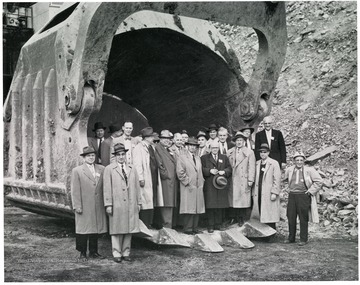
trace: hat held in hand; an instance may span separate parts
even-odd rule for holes
[[[216,189],[221,190],[225,188],[226,188],[226,187],[228,183],[228,182],[227,178],[223,176],[217,174],[217,175],[214,176],[213,181],[213,185]]]

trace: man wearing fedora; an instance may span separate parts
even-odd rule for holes
[[[308,222],[310,221],[318,223],[319,222],[318,218],[316,194],[322,187],[323,181],[319,173],[312,167],[304,165],[306,158],[302,152],[296,152],[293,157],[294,165],[286,169],[284,179],[288,181],[289,187],[289,195],[288,199],[287,212],[289,231],[289,236],[285,243],[295,243],[297,217],[298,215],[300,222],[300,241],[298,245],[302,246],[308,243]],[[311,215],[308,214],[310,210]]]
[[[161,142],[155,146],[155,155],[157,163],[160,176],[159,186],[157,196],[157,205],[160,210],[161,221],[160,222],[162,227],[171,228],[176,225],[177,221],[176,211],[173,210],[178,204],[178,194],[179,182],[176,175],[176,155],[168,149],[171,144],[171,140],[173,137],[169,130],[162,130],[159,137]]]
[[[119,143],[114,146],[114,153],[111,153],[116,157],[116,161],[112,163],[105,168],[103,177],[104,183],[103,192],[104,190],[104,204],[106,208],[106,212],[109,216],[109,232],[111,236],[112,248],[112,252],[115,262],[119,263],[123,260],[127,261],[131,261],[130,254],[132,234],[140,232],[139,223],[139,212],[142,204],[138,173],[131,165],[127,165],[126,152],[128,151],[123,144]]]
[[[122,130],[120,126],[118,125],[110,125],[109,128],[109,132],[112,134],[106,139],[105,139],[101,146],[101,164],[104,166],[106,166],[110,164],[111,150],[111,146],[114,139],[122,135]]]
[[[211,152],[210,148],[210,144],[213,142],[217,141],[218,142],[219,140],[217,134],[218,136],[218,128],[216,124],[210,124],[206,131],[208,134],[208,140],[206,145],[209,153]]]
[[[246,126],[246,127],[240,129],[239,131],[243,133],[247,139],[245,141],[245,147],[246,147],[251,150],[255,151],[255,143],[252,138],[252,135],[254,131],[254,128]]]
[[[203,175],[205,179],[204,186],[204,190],[205,204],[208,221],[208,232],[211,233],[215,230],[221,230],[224,213],[224,209],[229,207],[228,194],[228,181],[232,174],[232,169],[228,157],[219,153],[219,143],[216,141],[212,141],[210,145],[211,153],[206,154],[201,157]]]
[[[263,121],[265,129],[257,133],[255,139],[255,151],[256,159],[259,160],[260,158],[259,151],[261,144],[266,143],[268,144],[270,149],[270,153],[269,157],[274,159],[278,161],[280,168],[284,169],[286,166],[286,148],[284,139],[282,134],[280,130],[276,130],[272,128],[273,120],[272,116],[266,116]]]
[[[87,259],[87,246],[89,249],[89,258],[103,258],[98,252],[98,235],[107,232],[107,223],[104,204],[103,203],[103,193],[102,188],[103,184],[102,175],[104,170],[104,166],[95,164],[96,151],[91,147],[88,146],[83,148],[83,153],[79,155],[83,157],[84,163],[72,170],[71,179],[71,191],[72,205],[75,212],[76,238],[76,248],[80,253],[80,259],[85,260]]]
[[[158,177],[157,165],[155,156],[155,152],[152,144],[154,139],[154,135],[153,128],[147,127],[140,131],[142,141],[137,144],[134,149],[133,154],[133,164],[137,171],[139,178],[139,182],[141,193],[142,201],[142,205],[140,213],[140,218],[148,228],[152,227],[154,211],[154,205],[156,200]]]
[[[196,153],[198,154],[196,155],[200,157],[202,156],[207,153],[208,153],[206,145],[207,141],[207,137],[205,132],[201,131],[199,131],[196,137],[197,137],[199,145],[199,146]]]
[[[246,137],[242,132],[237,132],[233,139],[235,143],[235,147],[231,149],[228,153],[229,160],[232,168],[232,181],[231,185],[229,189],[229,203],[231,208],[233,208],[233,214],[236,220],[239,224],[239,226],[243,226],[246,215],[246,210],[251,207],[251,188],[255,179],[255,164],[256,162],[254,152],[245,147],[245,143]]]
[[[132,157],[135,146],[139,143],[139,139],[137,137],[133,137],[131,136],[133,129],[133,123],[129,121],[125,121],[123,126],[122,127],[123,134],[120,136],[114,139],[111,146],[111,153],[113,153],[114,149],[114,145],[118,143],[122,143],[125,147],[125,148],[129,150],[126,154],[127,162],[127,164],[132,164],[133,162],[133,157]],[[113,154],[110,159],[111,163],[112,162],[116,161],[115,157]]]
[[[88,137],[88,145],[93,148],[96,152],[96,156],[95,163],[100,163],[101,165],[101,146],[105,139],[104,134],[105,136],[105,131],[106,127],[105,126],[104,127],[102,122],[96,122],[94,125],[93,132],[95,133],[95,137]]]
[[[185,233],[190,234],[199,233],[198,227],[199,217],[200,214],[205,213],[205,209],[203,189],[204,180],[202,172],[202,167],[200,157],[195,154],[198,146],[197,138],[191,136],[186,144],[188,146],[188,150],[180,155],[177,164],[176,170],[178,179],[180,180],[180,208],[179,212],[183,220],[184,230]]]
[[[256,162],[256,173],[255,184],[252,190],[253,201],[254,203],[251,215],[250,217],[268,225],[276,230],[276,223],[280,221],[280,198],[279,196],[281,188],[281,171],[277,161],[269,157],[270,151],[269,146],[265,143],[260,146],[259,150],[261,159]]]
[[[178,158],[180,154],[181,154],[187,151],[186,146],[185,148],[184,138],[183,138],[181,133],[175,133],[173,138],[174,144],[169,147],[169,150],[176,155],[176,158]]]

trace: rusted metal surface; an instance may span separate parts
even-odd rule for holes
[[[4,183],[10,201],[22,208],[47,215],[72,217],[70,194],[70,174],[72,169],[81,163],[79,154],[87,142],[87,136],[96,120],[105,116],[105,126],[126,118],[121,115],[125,109],[127,115],[135,119],[134,134],[149,123],[157,132],[164,128],[175,130],[186,129],[196,134],[200,126],[206,126],[214,120],[232,130],[245,123],[256,128],[262,118],[270,112],[272,95],[285,57],[286,41],[285,3],[259,2],[202,2],[152,3],[119,2],[97,3],[79,3],[72,13],[57,24],[50,24],[31,38],[22,49],[4,109],[6,142],[9,150],[4,160],[9,162],[5,165]],[[241,76],[240,63],[231,47],[211,25],[208,20],[255,28],[259,39],[259,52],[251,78],[247,83]],[[110,110],[103,109],[104,91],[110,103],[105,104]]]

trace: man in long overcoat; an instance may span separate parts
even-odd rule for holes
[[[242,132],[237,132],[233,139],[235,142],[236,146],[229,151],[228,154],[229,160],[232,167],[232,182],[229,191],[229,201],[230,207],[234,208],[234,214],[239,226],[243,225],[246,214],[246,209],[251,208],[251,188],[255,179],[255,164],[256,162],[254,152],[245,147],[245,143],[246,137]]]
[[[153,128],[147,127],[140,131],[143,140],[136,145],[133,151],[133,164],[136,169],[139,176],[139,183],[141,191],[142,203],[140,214],[140,218],[146,226],[151,228],[153,222],[154,206],[154,201],[156,201],[157,179],[157,168],[154,149],[152,145],[154,137],[153,132]],[[155,180],[155,186],[153,184]]]
[[[88,147],[83,148],[83,152],[81,155],[84,159],[84,163],[72,170],[71,181],[71,189],[72,205],[75,212],[76,238],[76,248],[80,253],[80,259],[86,259],[87,245],[89,240],[89,257],[94,258],[103,258],[98,252],[98,235],[107,232],[107,224],[105,210],[103,203],[103,195],[102,188],[103,184],[102,175],[105,168],[101,165],[94,164],[96,152],[93,148],[86,146]]]
[[[203,175],[205,179],[204,186],[204,190],[205,204],[208,221],[208,232],[211,233],[215,230],[220,230],[223,220],[224,213],[224,209],[229,207],[228,194],[228,184],[225,188],[221,189],[216,188],[214,184],[214,177],[219,175],[229,179],[232,174],[232,169],[228,157],[219,153],[219,143],[216,141],[212,141],[210,145],[211,153],[206,154],[201,157]]]
[[[204,178],[203,178],[201,161],[200,157],[195,154],[198,146],[197,138],[191,136],[185,144],[188,146],[188,150],[180,155],[177,164],[176,170],[178,179],[180,180],[180,210],[179,212],[183,218],[184,232],[190,234],[195,233],[199,233],[198,227],[199,215],[205,212],[205,207],[203,190]]]
[[[174,209],[177,205],[177,195],[179,184],[176,174],[176,155],[168,150],[168,146],[170,146],[170,141],[173,137],[168,130],[163,130],[160,134],[160,143],[155,146],[155,155],[158,166],[160,177],[158,199],[158,207],[160,207],[161,223],[163,227],[171,228],[176,225],[176,217],[174,214]]]
[[[142,202],[140,190],[139,179],[136,169],[126,163],[126,150],[123,144],[119,143],[114,146],[114,154],[116,157],[116,161],[107,166],[104,171],[104,204],[106,208],[106,212],[109,216],[109,232],[111,236],[113,257],[115,262],[119,263],[123,260],[127,261],[131,261],[130,254],[131,242],[132,234],[140,232],[139,223],[139,213]]]
[[[252,190],[252,194],[254,203],[251,215],[251,218],[258,220],[262,223],[267,224],[276,230],[276,223],[280,221],[280,198],[279,196],[281,188],[281,172],[280,167],[277,161],[269,157],[270,150],[267,144],[262,144],[259,150],[261,159],[256,162],[256,173],[255,184]]]

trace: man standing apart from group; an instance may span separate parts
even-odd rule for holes
[[[256,134],[255,143],[255,150],[256,160],[260,160],[259,149],[262,143],[267,143],[270,149],[270,153],[269,157],[278,161],[280,168],[285,169],[286,165],[286,148],[284,139],[281,131],[272,128],[273,120],[272,116],[266,116],[263,121],[265,129],[261,131]]]
[[[241,227],[244,223],[246,214],[246,210],[251,207],[251,188],[255,179],[255,164],[256,162],[254,152],[246,147],[245,148],[245,144],[246,136],[241,132],[237,132],[233,139],[235,142],[235,147],[231,149],[228,153],[229,160],[232,168],[232,181],[229,192],[229,204],[233,209],[235,217]]]
[[[287,179],[289,184],[289,194],[287,210],[287,214],[289,229],[289,236],[286,243],[295,243],[297,217],[298,215],[300,222],[300,241],[298,245],[302,246],[308,243],[308,221],[318,222],[316,194],[321,188],[323,181],[319,173],[314,168],[304,165],[306,157],[302,152],[296,152],[293,157],[294,161],[294,165],[286,169],[285,174],[285,179]],[[311,219],[309,219],[309,210],[311,210]]]
[[[104,204],[106,208],[106,212],[109,216],[109,232],[111,236],[112,250],[114,261],[118,263],[123,260],[127,261],[131,261],[130,254],[132,234],[140,232],[139,223],[139,212],[142,204],[138,174],[135,169],[131,165],[127,165],[126,158],[126,153],[128,150],[120,143],[114,146],[114,153],[116,161],[107,166],[104,171],[104,185],[103,189],[104,193]]]
[[[80,253],[80,259],[86,260],[87,247],[89,246],[89,257],[94,258],[103,258],[98,252],[98,235],[107,232],[107,224],[105,210],[103,203],[102,176],[105,166],[94,164],[96,152],[93,148],[87,146],[83,148],[83,153],[81,155],[85,162],[72,170],[71,179],[71,188],[72,206],[75,211],[76,239],[76,248]]]

